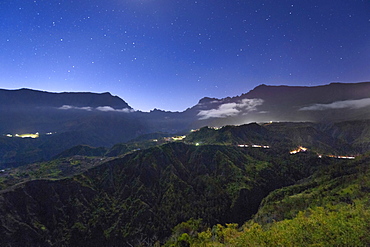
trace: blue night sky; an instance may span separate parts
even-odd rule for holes
[[[180,0],[29,0],[0,0],[0,89],[29,88],[54,92],[71,91],[109,92],[122,98],[134,108],[146,111],[155,108],[181,111],[196,104],[200,98],[207,96],[219,98],[243,94],[260,84],[310,86],[327,84],[331,82],[361,82],[370,80],[370,1],[366,0],[222,0]]]

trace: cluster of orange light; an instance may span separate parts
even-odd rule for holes
[[[290,154],[295,154],[301,152],[306,152],[307,150],[308,149],[301,146],[299,147],[298,148],[298,149],[290,151]]]

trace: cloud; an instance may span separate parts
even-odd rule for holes
[[[298,109],[301,111],[319,111],[331,109],[341,109],[345,108],[356,109],[365,107],[370,106],[370,98],[363,98],[365,99],[353,100],[338,101],[328,104],[316,104]]]
[[[110,106],[100,106],[95,108],[91,107],[79,107],[68,105],[63,105],[63,106],[58,108],[58,109],[63,110],[82,110],[89,111],[96,110],[106,112],[118,112],[129,113],[134,111],[135,110],[127,108],[119,109],[115,109]]]
[[[68,105],[63,105],[63,106],[58,108],[58,109],[65,110],[81,110],[92,111],[92,107],[79,107]]]
[[[235,116],[239,115],[241,113],[247,113],[251,111],[255,111],[257,106],[264,104],[262,99],[244,99],[237,103],[233,102],[234,103],[227,103],[219,105],[218,108],[214,109],[206,110],[201,110],[197,115],[199,116],[199,120],[203,120],[211,118],[223,118]]]
[[[134,110],[127,108],[119,109],[115,109],[109,106],[100,106],[95,109],[100,111],[107,112],[120,112],[129,113],[134,111]]]

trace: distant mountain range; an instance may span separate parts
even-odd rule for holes
[[[203,98],[192,110],[196,112],[199,120],[205,123],[217,126],[229,124],[242,124],[250,122],[283,121],[283,122],[300,121],[324,122],[354,120],[362,119],[370,117],[370,82],[362,83],[332,83],[328,85],[311,87],[281,86],[274,86],[260,85],[249,92],[236,97],[220,99],[210,98]]]
[[[351,215],[356,204],[364,208],[360,217],[342,217],[342,222],[357,220],[353,226],[363,226],[364,230],[355,229],[355,234],[346,234],[346,239],[359,239],[348,246],[369,246],[370,239],[366,239],[370,226],[368,193],[370,189],[369,153],[370,149],[370,82],[350,84],[335,83],[316,87],[260,86],[245,94],[225,99],[204,98],[196,105],[183,112],[169,112],[158,110],[147,112],[134,111],[125,101],[108,93],[50,93],[25,89],[0,91],[0,222],[1,246],[68,246],[158,246],[167,242],[167,246],[188,246],[195,241],[219,241],[221,245],[232,245],[237,237],[245,247],[240,231],[250,232],[254,240],[264,242],[267,237],[280,235],[273,234],[262,237],[261,232],[280,221],[310,217],[309,208],[327,207],[319,218],[324,220],[337,208]],[[288,238],[301,234],[304,244],[307,240],[317,245],[317,239],[306,234],[320,226],[324,227],[320,236],[333,236],[343,242],[343,229],[353,229],[352,225],[345,227],[329,221],[324,224],[314,224],[307,220],[301,221],[311,227],[295,227],[287,233]],[[335,230],[330,234],[325,234],[328,228]],[[229,223],[244,224],[241,228]],[[294,247],[303,244],[287,244]]]
[[[206,97],[200,100],[198,104],[182,112],[169,112],[156,109],[150,112],[134,111],[130,105],[120,98],[109,93],[52,93],[27,89],[11,90],[0,89],[0,149],[1,153],[0,164],[9,163],[24,163],[24,158],[20,158],[18,154],[10,151],[16,147],[32,161],[47,159],[67,149],[80,144],[86,145],[110,147],[117,143],[121,143],[138,137],[142,135],[156,132],[169,133],[180,133],[206,126],[219,127],[227,125],[239,125],[254,122],[308,122],[333,122],[366,119],[370,119],[370,81],[361,83],[332,83],[328,85],[311,87],[273,86],[261,85],[247,93],[234,97],[219,99]],[[22,140],[5,136],[10,135],[32,133],[38,132],[40,137],[34,140]]]

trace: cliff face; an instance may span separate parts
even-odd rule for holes
[[[366,119],[370,118],[370,82],[365,82],[361,83],[332,83],[328,85],[310,87],[288,86],[275,86],[261,85],[248,92],[236,97],[229,97],[221,99],[205,98],[199,101],[197,105],[188,110],[198,117],[199,122],[193,123],[198,127],[207,126],[221,126],[229,124],[244,124],[250,122],[267,122],[271,121],[298,122],[306,121],[317,122],[325,122],[342,121]]]
[[[328,104],[336,101],[353,100],[367,98],[369,97],[370,87],[370,82],[366,82],[362,83],[333,83],[326,85],[310,87],[306,86],[276,86],[260,85],[241,97],[256,98],[262,98],[272,104],[294,105],[299,106],[321,103],[322,104]]]
[[[197,147],[180,143],[173,143],[162,146],[136,152],[119,159],[111,161],[72,178],[55,181],[38,180],[24,183],[1,192],[0,197],[1,245],[17,246],[21,243],[29,243],[33,246],[57,246],[61,245],[76,246],[86,245],[93,246],[105,246],[109,245],[122,246],[130,244],[135,245],[163,240],[171,234],[170,229],[180,222],[193,218],[201,218],[209,224],[235,222],[242,223],[256,213],[260,202],[270,191],[292,183],[311,174],[322,162],[315,157],[302,159],[298,156],[276,157],[276,154],[267,150],[247,149],[222,146],[209,146]],[[284,168],[287,172],[281,173]]]
[[[5,107],[36,107],[34,106],[43,107],[61,107],[64,105],[79,107],[90,107],[109,106],[115,109],[120,109],[125,108],[132,109],[127,103],[117,96],[113,96],[109,93],[93,93],[87,92],[71,93],[67,92],[63,93],[53,93],[47,92],[28,89],[8,90],[0,89],[0,106]]]

